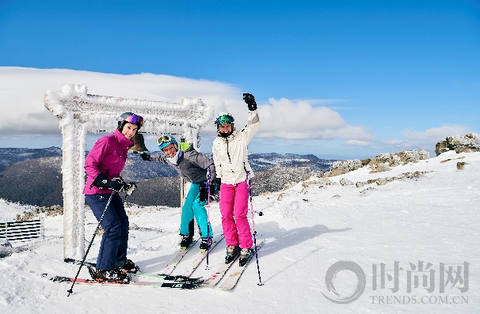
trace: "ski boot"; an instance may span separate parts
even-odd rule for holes
[[[242,267],[247,263],[252,256],[253,254],[253,249],[250,249],[245,248],[241,249],[239,260],[239,266]]]
[[[210,236],[210,238],[203,238],[202,237],[201,242],[199,247],[201,252],[204,253],[209,249],[213,242],[213,240]]]
[[[128,259],[126,261],[122,262],[117,262],[116,264],[117,268],[118,268],[127,273],[137,273],[139,270],[139,268],[132,260]]]
[[[182,235],[182,239],[180,245],[183,250],[187,250],[187,248],[191,245],[192,241],[192,236],[188,235]]]
[[[227,246],[226,251],[225,263],[228,264],[230,263],[239,255],[240,251],[240,250],[238,246]]]
[[[116,269],[108,270],[98,270],[93,274],[92,275],[92,279],[99,282],[114,282],[118,283],[127,284],[130,282],[130,277],[128,277],[126,273],[120,269],[114,268]]]

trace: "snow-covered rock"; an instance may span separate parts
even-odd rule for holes
[[[436,144],[435,152],[437,156],[445,152],[453,150],[458,153],[465,152],[473,152],[480,151],[480,140],[479,136],[475,133],[469,133],[463,136],[458,135],[448,136],[445,140],[441,141]]]

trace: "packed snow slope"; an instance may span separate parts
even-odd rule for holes
[[[311,178],[284,191],[258,196],[253,199],[254,218],[257,240],[264,239],[265,243],[259,252],[259,273],[255,260],[251,262],[234,290],[227,292],[218,287],[183,290],[123,285],[113,286],[75,284],[72,296],[67,297],[68,283],[54,283],[41,274],[75,276],[79,266],[63,263],[62,216],[46,218],[46,240],[21,246],[16,243],[8,256],[0,259],[0,313],[211,313],[475,313],[480,313],[480,255],[478,245],[480,226],[479,212],[480,194],[480,153],[457,154],[450,152],[431,159],[396,167],[387,172],[371,174],[364,168],[331,179],[327,185],[324,178]],[[129,255],[144,271],[161,271],[178,251],[180,208],[128,206],[131,225]],[[225,242],[218,245],[210,256],[210,269],[223,262]],[[221,226],[218,203],[211,203],[210,214],[214,232],[221,233]],[[13,216],[25,208],[1,202],[0,209],[5,216]],[[87,210],[86,241],[90,241],[97,222]],[[95,261],[100,237],[97,237],[86,260]],[[187,256],[175,272],[181,274],[192,258]],[[209,276],[204,262],[193,275]],[[365,184],[340,185],[341,178]],[[367,183],[380,178],[389,178],[386,184]],[[465,163],[463,170],[456,169],[459,162]],[[80,277],[89,276],[84,268]]]

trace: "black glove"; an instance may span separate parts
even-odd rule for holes
[[[222,179],[218,178],[215,178],[210,186],[210,189],[211,193],[209,194],[215,194],[216,191],[219,191],[220,193],[220,186],[222,183]]]
[[[257,105],[255,101],[255,99],[253,95],[249,93],[243,93],[243,99],[248,106],[248,109],[251,111],[257,110]]]
[[[213,183],[214,188],[216,191],[220,191],[221,182],[221,178],[215,178],[214,182]]]
[[[145,161],[150,161],[152,160],[150,155],[144,152],[141,152],[140,154],[141,158]]]
[[[121,177],[110,180],[102,173],[100,173],[97,177],[92,184],[92,186],[96,186],[100,189],[105,189],[105,188],[117,191],[117,192],[122,190],[127,185]]]
[[[135,190],[136,190],[137,186],[134,182],[132,182],[127,184],[126,184],[123,189],[124,189],[124,190],[128,196],[132,195]]]
[[[208,200],[208,190],[206,186],[206,183],[201,183],[200,186],[199,198],[200,202],[204,202]]]
[[[128,187],[127,183],[120,177],[116,177],[118,178],[113,178],[112,180],[108,181],[106,187],[109,189],[114,190],[118,192],[124,190]]]

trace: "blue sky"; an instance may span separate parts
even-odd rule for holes
[[[423,148],[432,152],[436,142],[453,133],[480,132],[478,124],[480,99],[480,1],[469,0],[325,1],[101,1],[16,1],[0,0],[0,67],[57,68],[126,75],[148,73],[223,83],[239,90],[253,93],[266,113],[275,102],[287,101],[290,105],[282,107],[284,115],[297,115],[303,105],[316,113],[309,118],[301,115],[296,123],[284,123],[289,129],[272,135],[275,121],[282,125],[283,117],[271,115],[251,146],[250,151],[312,153],[320,157],[345,158],[359,158],[372,157],[380,153]],[[327,120],[329,115],[336,116],[344,127],[325,127],[326,119],[317,118],[325,107]]]

